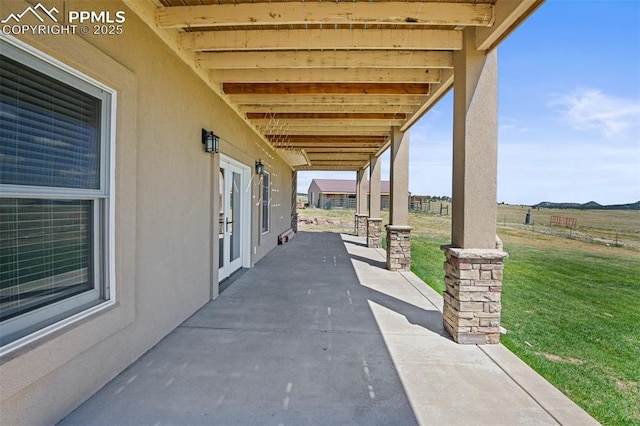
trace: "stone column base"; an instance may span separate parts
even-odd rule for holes
[[[367,247],[374,248],[381,248],[381,228],[382,218],[369,218],[367,222]]]
[[[297,212],[293,212],[291,218],[291,227],[297,234],[298,230],[298,214]]]
[[[355,235],[357,236],[366,237],[367,235],[367,224],[368,214],[356,214],[355,217]]]
[[[386,225],[387,237],[387,260],[386,264],[388,270],[395,271],[410,271],[411,259],[410,234],[412,227],[408,226],[402,226]]]
[[[503,259],[509,255],[501,250],[489,249],[464,249],[442,246],[446,256],[446,260],[444,264],[446,289],[443,295],[444,302],[443,311],[443,323],[446,330],[457,343],[464,344],[497,344],[500,340],[500,327],[501,295],[503,272]]]

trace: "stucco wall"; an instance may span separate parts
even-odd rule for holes
[[[202,127],[212,130],[220,136],[222,153],[253,168],[254,162],[260,158],[272,176],[271,232],[262,236],[259,229],[257,202],[252,203],[252,264],[276,246],[277,235],[290,227],[291,201],[291,169],[278,157],[143,23],[120,2],[47,2],[46,6],[71,9],[126,11],[124,34],[117,36],[39,35],[20,39],[118,91],[116,158],[116,253],[117,305],[70,326],[2,358],[0,368],[2,424],[53,424],[67,414],[209,300],[217,285],[211,235],[217,235],[217,225],[211,207],[219,192],[214,156],[204,153],[200,140]],[[0,15],[22,11],[28,4],[21,1],[3,0]],[[255,178],[252,184],[254,201],[260,195]]]

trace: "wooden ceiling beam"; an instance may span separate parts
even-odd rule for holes
[[[377,141],[375,142],[347,142],[333,141],[327,142],[310,140],[312,141],[302,141],[290,140],[285,136],[283,136],[279,139],[272,139],[271,142],[273,145],[284,146],[289,146],[297,148],[301,147],[322,148],[322,149],[335,147],[359,149],[369,149],[381,146],[384,142]]]
[[[305,147],[304,150],[309,155],[316,153],[364,153],[373,154],[377,152],[377,148],[360,148],[348,147],[330,148],[332,149],[327,148]]]
[[[179,37],[180,47],[185,50],[210,51],[304,50],[343,49],[349,50],[364,49],[387,50],[458,50],[462,48],[462,32],[453,30],[395,28],[397,29],[334,29],[330,28],[316,29],[283,29],[272,30],[197,31],[181,33]]]
[[[385,95],[429,95],[429,84],[413,83],[223,83],[223,90],[227,95],[242,94],[273,94],[277,95],[282,94],[288,95],[293,94],[361,94],[366,95],[370,94]]]
[[[249,69],[292,68],[373,68],[377,69],[384,68],[404,69],[416,68],[420,69],[433,68],[453,68],[453,53],[449,51],[419,51],[403,50],[389,51],[284,51],[276,53],[263,51],[235,52],[197,52],[196,57],[197,67],[205,69]]]
[[[229,95],[229,97],[234,104],[270,104],[274,105],[281,104],[289,105],[290,104],[313,105],[332,104],[341,106],[352,105],[413,105],[417,106],[422,104],[427,96],[413,95],[313,95],[273,95],[245,94],[243,95]]]
[[[312,68],[298,69],[292,68],[270,69],[213,69],[209,71],[211,81],[221,83],[227,82],[244,83],[301,82],[330,83],[435,83],[441,82],[441,69],[428,69],[422,68],[400,68],[396,69],[390,68],[333,68],[330,72],[322,68]]]
[[[303,166],[293,167],[297,171],[355,171],[364,168],[366,165],[352,166],[347,166],[327,165]]]
[[[360,127],[364,127],[401,126],[405,120],[389,119],[380,120],[372,119],[347,119],[343,120],[339,119],[282,119],[278,120],[266,119],[256,119],[251,122],[260,129],[274,128],[285,128],[290,130],[296,128],[325,127],[355,126]]]
[[[390,137],[391,129],[388,125],[381,128],[369,126],[358,127],[352,126],[341,126],[339,127],[299,128],[290,129],[267,129],[262,131],[263,135],[268,138],[270,136],[279,135],[284,138],[289,134],[294,135],[332,136],[343,136],[364,135],[369,136]]]
[[[311,162],[318,161],[368,161],[370,157],[368,154],[356,153],[332,153],[327,152],[323,153],[307,153],[308,158]]]
[[[494,24],[486,28],[476,28],[476,44],[478,50],[490,50],[497,46],[504,38],[508,34],[509,34],[540,6],[544,3],[544,0],[534,0],[506,1],[502,0],[497,2],[494,8]]]
[[[453,86],[453,79],[454,75],[453,70],[446,70],[443,74],[443,82],[434,85],[431,89],[432,91],[425,101],[406,122],[401,129],[401,131],[405,131],[418,120],[444,96]]]
[[[312,105],[290,104],[281,104],[271,105],[265,104],[261,105],[251,104],[247,104],[238,106],[239,110],[245,113],[250,113],[266,115],[271,114],[296,112],[303,113],[330,113],[339,112],[362,113],[388,113],[411,114],[415,111],[417,107],[413,105],[341,105],[323,104]]]
[[[284,113],[280,112],[271,114],[267,113],[257,113],[253,112],[245,114],[248,119],[271,119],[278,120],[283,119],[287,120],[298,119],[323,119],[344,120],[355,119],[396,120],[402,120],[406,119],[407,115],[403,113],[352,113],[346,112],[324,113],[302,113],[288,112]]]
[[[327,142],[356,143],[360,142],[367,143],[381,143],[387,140],[388,136],[347,135],[346,136],[334,135],[324,136],[308,135],[292,134],[286,136],[290,141],[309,142]],[[279,135],[271,135],[267,138],[271,140],[280,137]]]
[[[369,159],[368,157],[366,160],[346,160],[342,161],[338,160],[315,160],[311,161],[311,167],[318,166],[322,166],[345,167],[363,167],[368,163]]]
[[[375,153],[380,148],[381,144],[364,144],[361,146],[352,146],[348,144],[343,145],[331,144],[314,144],[288,143],[285,141],[281,142],[273,142],[275,148],[304,149],[307,153],[320,152],[350,152]]]
[[[455,26],[491,26],[495,18],[494,8],[492,4],[478,3],[406,2],[402,1],[374,2],[295,2],[244,3],[234,3],[188,6],[158,7],[156,11],[156,23],[159,28],[234,26],[337,24],[366,23],[403,25],[420,24]]]

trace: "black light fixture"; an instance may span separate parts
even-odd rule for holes
[[[208,153],[219,153],[219,137],[212,132],[207,130],[203,128],[202,131],[202,142],[205,146],[205,151]]]
[[[255,164],[255,168],[256,174],[261,175],[265,174],[264,173],[264,166],[261,161],[262,160],[258,160]]]

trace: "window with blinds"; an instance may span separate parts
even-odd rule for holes
[[[7,319],[83,292],[93,289],[92,271],[94,267],[91,261],[92,239],[91,231],[92,202],[84,200],[56,200],[0,198],[0,260],[3,267],[0,273],[0,321]]]
[[[26,66],[3,56],[0,68],[0,111],[0,156],[2,163],[0,170],[0,182],[4,184],[93,189],[99,189],[100,161],[99,138],[101,101],[73,87],[62,83]]]
[[[0,63],[0,325],[2,345],[108,299],[107,257],[107,231],[109,204],[108,156],[110,109],[110,94],[77,75],[15,45],[2,41]]]

